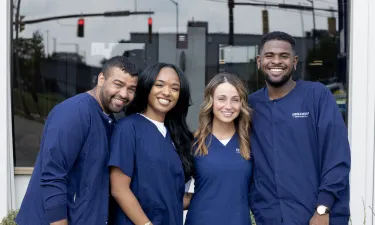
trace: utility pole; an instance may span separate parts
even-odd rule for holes
[[[234,0],[228,0],[229,19],[229,36],[228,45],[233,45],[234,31],[234,18],[233,14],[234,4],[235,6]]]
[[[315,54],[316,44],[316,27],[315,20],[314,5],[314,1],[312,0],[306,0],[310,2],[312,6],[312,10],[313,24],[313,36],[312,34],[313,40],[313,51]]]
[[[174,5],[175,3],[176,9],[176,38],[175,36],[176,42],[176,65],[178,62],[178,50],[177,52],[179,37],[179,6],[178,2],[174,0],[170,0]]]

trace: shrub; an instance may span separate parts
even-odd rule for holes
[[[0,225],[17,225],[15,221],[16,216],[18,212],[18,210],[14,210],[16,211],[10,211],[5,218],[4,217],[0,223]]]

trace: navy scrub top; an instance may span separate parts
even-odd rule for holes
[[[195,165],[194,182],[195,188],[193,197],[189,206],[185,225],[199,225],[203,224],[228,225],[251,225],[249,202],[249,192],[252,175],[252,161],[244,159],[241,155],[239,149],[239,137],[236,133],[225,146],[213,135],[209,135],[206,139],[206,144],[208,147],[208,154],[204,156],[196,155],[194,161]]]
[[[111,141],[110,147],[111,151],[110,155],[109,166],[119,167],[123,173],[131,178],[130,188],[138,200],[145,213],[154,225],[183,225],[183,199],[185,188],[185,184],[184,173],[182,163],[174,147],[169,131],[167,131],[166,138],[161,134],[155,124],[140,114],[134,114],[122,119],[116,124]],[[119,206],[117,206],[114,219],[116,225],[128,225],[133,224]]]

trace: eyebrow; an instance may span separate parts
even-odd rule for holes
[[[265,52],[264,55],[269,54],[279,54],[280,55],[285,54],[289,55],[292,53],[286,52],[282,52],[278,53],[272,52]]]
[[[158,82],[160,82],[164,84],[166,82],[162,80],[156,80],[155,83]],[[180,86],[180,84],[178,83],[174,83],[171,85]]]
[[[114,82],[118,82],[122,84],[125,84],[123,81],[116,79],[112,81]]]

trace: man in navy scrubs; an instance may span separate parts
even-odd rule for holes
[[[257,58],[257,65],[260,72],[265,76],[266,86],[249,96],[249,105],[254,109],[253,126],[251,141],[251,146],[254,162],[254,182],[251,189],[251,205],[257,225],[339,225],[348,224],[350,214],[349,209],[349,176],[351,159],[346,127],[335,100],[329,89],[319,82],[299,81],[292,80],[292,74],[296,69],[298,58],[295,51],[295,40],[288,34],[281,32],[272,32],[262,37],[260,48],[260,54]]]
[[[95,88],[85,93],[79,94],[62,102],[53,108],[49,114],[45,124],[39,152],[31,179],[16,221],[18,225],[106,225],[108,220],[109,190],[109,170],[107,166],[109,155],[109,140],[115,120],[113,114],[120,111],[133,100],[138,79],[136,66],[125,57],[115,56],[107,61],[98,77],[97,84]]]

